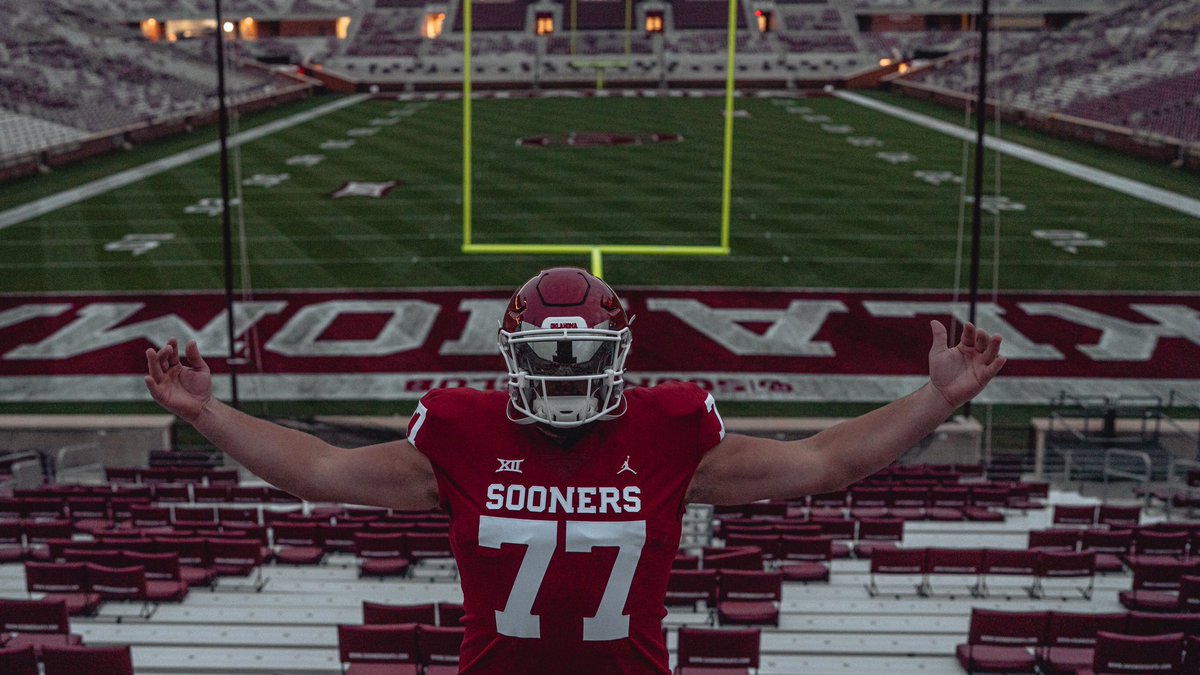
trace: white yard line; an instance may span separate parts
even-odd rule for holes
[[[1194,199],[1036,150],[988,135],[985,140],[985,146],[1002,153],[1061,173],[1106,188],[1200,219],[1200,200]],[[847,92],[840,91],[835,93],[838,98],[927,128],[961,140],[974,142],[975,131],[860,95]]]
[[[145,179],[217,153],[219,149],[219,142],[215,140],[191,149],[46,197],[0,212],[0,230]],[[345,97],[325,105],[250,129],[230,137],[229,141],[231,146],[247,143],[282,130],[307,122],[366,100],[370,96],[363,94]]]

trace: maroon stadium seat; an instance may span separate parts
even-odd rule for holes
[[[702,569],[710,569],[763,570],[763,557],[762,550],[757,547],[742,547],[737,549],[727,548],[706,548],[702,560]]]
[[[437,602],[438,625],[446,627],[457,627],[462,626],[462,619],[464,615],[464,609],[462,603],[452,602]]]
[[[1052,512],[1052,524],[1057,525],[1064,525],[1090,527],[1096,522],[1096,513],[1097,507],[1093,505],[1055,505]]]
[[[425,667],[424,675],[457,675],[460,651],[465,629],[461,627],[446,627],[423,624],[418,627],[418,645],[421,660]]]
[[[1034,583],[1028,590],[1031,597],[1040,598],[1046,596],[1045,580],[1070,578],[1087,580],[1086,586],[1075,588],[1084,598],[1091,599],[1095,576],[1095,552],[1091,551],[1076,552],[1038,551],[1037,570]]]
[[[1045,643],[1050,612],[1041,611],[1029,612],[1014,612],[984,609],[976,607],[972,609],[967,643],[956,646],[956,657],[961,666],[969,673],[982,672],[1010,672],[1035,673],[1036,661],[1034,650]]]
[[[884,575],[900,575],[917,579],[915,586],[915,592],[919,595],[926,595],[928,591],[927,582],[928,560],[927,549],[922,548],[914,549],[893,548],[895,549],[881,549],[874,552],[871,558],[870,569],[870,577],[867,586],[868,593],[872,596],[877,596],[880,592],[877,576]]]
[[[857,542],[854,549],[856,556],[860,558],[870,558],[874,551],[883,548],[895,548],[897,543],[903,540],[904,520],[897,518],[876,518],[864,517],[859,520],[857,535]]]
[[[185,582],[166,580],[147,580],[144,566],[110,567],[88,563],[87,570],[89,589],[106,600],[116,600],[139,601],[145,603],[172,602],[181,602],[188,593],[188,588]]]
[[[369,601],[363,601],[362,607],[364,624],[369,625],[410,623],[436,625],[436,603],[396,604],[377,603]]]
[[[1097,511],[1096,524],[1114,529],[1130,529],[1138,527],[1140,523],[1141,506],[1129,506],[1101,505]]]
[[[713,569],[697,570],[673,570],[670,573],[665,601],[668,606],[686,606],[695,607],[703,601],[710,610],[715,606],[718,593],[718,571]]]
[[[1098,631],[1091,669],[1079,671],[1079,675],[1086,675],[1138,673],[1162,673],[1170,675],[1180,673],[1183,661],[1184,633],[1178,633],[1150,636],[1138,636]]]
[[[1119,599],[1122,605],[1132,610],[1149,611],[1178,611],[1182,608],[1179,592],[1183,576],[1197,571],[1200,567],[1200,561],[1190,560],[1179,560],[1163,557],[1144,557],[1132,559],[1133,578],[1130,590],[1119,592]]]
[[[418,644],[418,624],[389,624],[385,625],[338,625],[339,661],[347,666],[345,675],[382,675],[381,671],[397,675],[418,675],[420,671]],[[378,667],[387,665],[386,671]]]
[[[359,576],[404,576],[407,572],[411,564],[406,556],[405,540],[407,535],[401,532],[391,533],[378,533],[373,530],[354,533],[355,553],[359,560]]]
[[[7,675],[40,675],[37,656],[33,646],[23,646],[25,647],[0,648],[0,673]]]
[[[1090,550],[1096,552],[1096,568],[1098,573],[1122,572],[1125,566],[1123,560],[1131,551],[1133,540],[1133,531],[1129,529],[1089,529],[1084,532],[1080,541],[1080,550]]]
[[[718,586],[717,616],[720,625],[779,625],[779,604],[782,592],[782,573],[777,571],[745,570],[722,570],[719,575]]]
[[[826,536],[799,536],[783,535],[781,539],[781,562],[780,569],[786,581],[813,582],[829,581],[833,539]]]
[[[759,628],[701,628],[681,626],[678,633],[678,664],[674,675],[695,675],[699,673],[718,672],[734,675],[759,668],[761,632]],[[717,671],[712,668],[722,669]]]
[[[1045,646],[1038,650],[1038,659],[1043,671],[1058,673],[1071,673],[1091,666],[1096,638],[1098,631],[1124,632],[1128,622],[1127,613],[1096,613],[1051,611]]]
[[[1067,551],[1074,552],[1078,549],[1082,534],[1080,530],[1072,529],[1050,529],[1048,530],[1038,530],[1030,531],[1027,536],[1027,548],[1046,551]]]
[[[46,646],[42,651],[45,675],[78,675],[82,673],[92,673],[108,675],[134,675],[130,645],[89,647],[85,646],[57,647]]]
[[[967,577],[963,581],[968,583],[967,590],[972,594],[978,594],[980,590],[980,577],[982,570],[983,549],[975,549],[929,548],[927,554],[927,576],[926,591],[932,595],[934,588],[932,578],[936,575],[951,575]]]
[[[45,599],[64,601],[69,615],[89,615],[96,613],[102,598],[96,593],[89,591],[85,563],[81,562],[69,563],[40,563],[31,561],[25,563],[26,588],[29,593],[42,593]]]
[[[0,598],[0,630],[9,631],[15,634],[4,646],[10,648],[20,648],[32,646],[39,655],[43,647],[77,645],[81,643],[81,636],[70,633],[69,619],[65,602],[61,600],[17,600]]]
[[[310,523],[278,521],[271,524],[274,543],[276,547],[275,558],[277,563],[300,565],[320,564],[326,554],[321,539],[321,531],[317,523]]]

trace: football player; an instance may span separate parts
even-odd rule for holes
[[[668,673],[668,655],[661,628],[669,572],[680,542],[682,516],[688,503],[737,504],[772,498],[790,498],[839,489],[891,463],[982,390],[1004,365],[999,338],[965,324],[960,343],[950,348],[943,324],[933,321],[928,381],[912,395],[796,442],[727,434],[712,395],[689,383],[625,389],[622,378],[631,343],[630,320],[613,289],[582,269],[556,268],[540,272],[513,295],[502,319],[497,341],[508,370],[508,391],[451,389],[432,391],[419,402],[404,439],[356,449],[340,449],[312,436],[243,414],[213,398],[209,371],[194,341],[187,344],[185,366],[174,342],[159,350],[147,349],[147,385],[154,399],[263,479],[306,500],[370,505],[402,510],[444,509],[451,515],[450,536],[462,583],[466,632],[459,663],[462,673]]]

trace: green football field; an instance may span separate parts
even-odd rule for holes
[[[783,101],[753,97],[736,102],[749,116],[735,119],[730,256],[694,258],[605,255],[604,274],[615,285],[942,289],[966,286],[966,267],[959,250],[960,195],[965,153],[964,142],[832,97]],[[367,100],[251,142],[240,151],[245,248],[255,289],[476,286],[513,286],[544,265],[589,263],[587,256],[463,255],[461,103]],[[474,238],[477,243],[719,245],[721,204],[722,98],[612,98],[480,100],[474,103]],[[986,194],[1000,196],[999,217],[984,213],[983,290],[1073,290],[1200,291],[1200,218],[1011,158],[989,156]],[[220,217],[196,209],[219,196],[215,154],[0,230],[0,263],[7,292],[215,289],[223,287]],[[209,140],[215,135],[207,131],[0,187],[0,212]],[[1004,127],[1001,136],[1196,199],[1200,194],[1196,176]],[[571,134],[680,134],[683,142],[611,147],[521,147],[518,138],[538,136],[566,138]],[[330,196],[347,181],[398,183],[384,198]],[[331,102],[321,99],[238,121],[242,130]],[[889,96],[884,100],[962,123],[962,112],[937,110]],[[149,236],[158,244],[138,254],[113,243]],[[1052,230],[1092,243],[1066,250]],[[352,147],[322,149],[330,141],[355,141]],[[320,162],[307,166],[293,158],[319,154]]]

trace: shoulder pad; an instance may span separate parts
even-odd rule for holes
[[[661,414],[673,417],[684,417],[694,415],[706,409],[705,401],[710,394],[691,382],[667,382],[645,390],[647,403]]]

